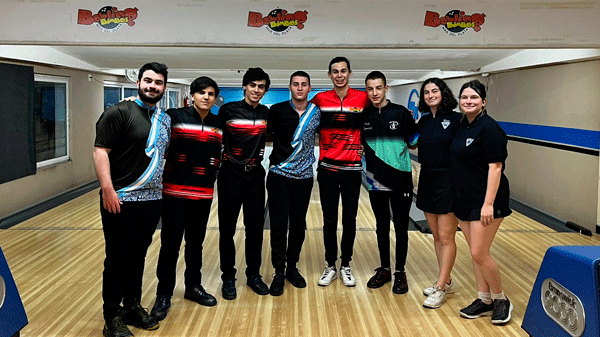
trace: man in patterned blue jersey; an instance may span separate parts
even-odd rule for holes
[[[164,94],[167,80],[167,66],[153,62],[145,65],[140,69],[138,79],[138,97],[133,101],[124,101],[110,107],[101,115],[96,125],[96,136],[93,155],[95,168],[101,187],[101,203],[100,207],[105,244],[105,253],[102,294],[103,300],[103,314],[105,321],[103,336],[134,336],[125,324],[148,330],[156,330],[160,324],[140,305],[145,257],[160,217],[162,194],[162,179],[164,158],[170,135],[170,117],[156,106]]]
[[[308,102],[308,95],[311,89],[309,75],[303,71],[296,71],[291,75],[289,87],[292,99],[273,105],[270,109],[268,121],[268,130],[273,136],[273,150],[270,156],[270,165],[267,180],[267,189],[269,196],[269,206],[271,233],[272,263],[275,270],[275,275],[270,288],[270,295],[277,296],[283,294],[286,277],[293,286],[300,288],[306,287],[306,282],[296,267],[305,237],[306,217],[313,185],[313,164],[315,160],[314,151],[315,135],[320,123],[320,112],[317,106]],[[289,237],[288,234],[288,219],[289,221]]]

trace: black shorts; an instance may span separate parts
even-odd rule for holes
[[[424,212],[435,214],[445,214],[453,212],[453,202],[455,195],[455,191],[453,179],[451,172],[449,168],[427,168],[421,167],[418,184],[416,207]]]
[[[477,207],[469,206],[461,204],[459,200],[455,200],[454,205],[454,213],[457,218],[462,221],[479,221],[481,214],[481,206]],[[512,213],[512,211],[508,205],[500,205],[494,204],[494,218],[504,218]]]

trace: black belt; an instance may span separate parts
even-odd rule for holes
[[[250,171],[258,167],[258,164],[238,164],[227,161],[226,162],[227,164],[237,169],[239,169],[245,171]]]

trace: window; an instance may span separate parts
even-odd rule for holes
[[[138,94],[137,87],[134,85],[126,85],[118,83],[109,83],[105,82],[104,91],[104,108],[105,110],[109,107],[117,103],[123,99],[129,97],[136,97]]]
[[[34,96],[34,112],[36,155],[37,168],[69,160],[68,125],[68,98],[67,93],[68,81],[66,78],[41,75],[35,75]]]
[[[179,100],[179,90],[170,89],[166,89],[165,93],[163,97],[158,104],[159,108],[163,109],[161,110],[166,110],[172,108],[178,108],[179,106],[178,102]]]

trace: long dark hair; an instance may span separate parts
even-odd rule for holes
[[[427,84],[432,83],[436,85],[441,91],[442,99],[439,110],[450,111],[457,107],[458,103],[451,90],[442,79],[435,78],[430,78],[423,82],[420,90],[419,103],[419,111],[424,112],[431,112],[430,107],[426,103],[424,99],[424,89]]]

